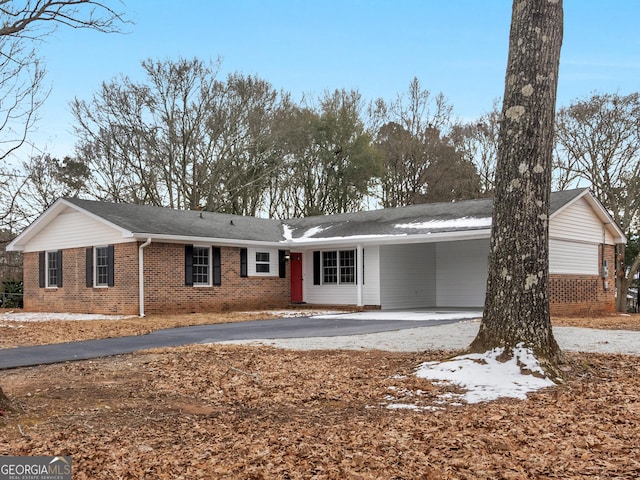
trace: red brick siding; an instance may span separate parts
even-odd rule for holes
[[[252,277],[244,278],[240,276],[240,247],[221,247],[221,285],[207,287],[185,286],[185,271],[184,244],[173,244],[153,243],[144,249],[145,275],[145,313],[164,313],[220,311],[271,308],[282,308],[288,305],[290,300],[290,289],[288,267],[286,278],[279,278],[277,271],[274,277]]]
[[[615,312],[615,264],[614,259],[615,247],[608,244],[605,248],[605,258],[609,263],[609,274],[605,280],[599,275],[560,275],[554,274],[550,275],[550,306],[552,315],[561,316],[567,316],[590,315]],[[602,246],[599,250],[599,265],[602,265]],[[605,281],[608,285],[605,290]]]
[[[138,293],[137,244],[133,243],[114,244],[114,287],[104,288],[86,288],[86,248],[63,249],[63,286],[58,288],[40,288],[38,275],[39,269],[37,252],[24,254],[24,309],[30,311],[118,314],[133,315],[138,314]]]
[[[286,278],[272,277],[240,277],[240,257],[239,248],[221,247],[222,282],[220,286],[204,287],[185,286],[184,257],[184,245],[153,243],[144,249],[145,285],[145,313],[182,313],[269,308],[281,308],[287,306],[290,300],[288,270]],[[59,288],[39,288],[38,271],[38,252],[25,254],[25,311],[51,311],[77,313],[93,313],[139,315],[138,291],[138,243],[115,244],[115,286],[107,288],[87,288],[85,276],[85,248],[68,249],[63,251],[63,286]]]

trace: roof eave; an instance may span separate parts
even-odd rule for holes
[[[6,250],[20,252],[24,251],[27,243],[67,208],[70,208],[82,213],[87,216],[120,232],[123,238],[131,237],[132,232],[110,222],[101,217],[90,212],[70,202],[63,198],[59,198],[33,222],[27,227],[12,241],[7,245]]]
[[[268,241],[244,239],[234,239],[214,237],[188,236],[178,235],[160,234],[136,232],[131,235],[137,240],[145,240],[151,238],[152,242],[176,243],[187,244],[210,244],[230,246],[251,246],[274,247],[283,247],[283,241]]]
[[[490,238],[491,228],[485,229],[415,234],[364,235],[357,235],[346,237],[337,237],[294,239],[287,242],[290,248],[326,247],[330,246],[365,245],[380,245],[401,244],[424,243],[431,243],[447,241],[466,240],[486,239]]]

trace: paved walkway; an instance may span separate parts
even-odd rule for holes
[[[421,327],[430,327],[458,322],[467,317],[452,315],[449,311],[446,316],[424,320],[415,320],[347,318],[335,315],[289,318],[175,328],[156,331],[147,335],[133,336],[5,349],[0,349],[0,369],[5,369],[95,358],[129,353],[146,349],[178,346],[191,344],[260,339],[282,339],[362,335]]]

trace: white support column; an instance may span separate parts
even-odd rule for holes
[[[357,245],[356,250],[356,274],[357,302],[357,306],[364,306],[363,297],[363,283],[364,285],[363,273],[364,269],[362,267],[364,258],[362,245]]]

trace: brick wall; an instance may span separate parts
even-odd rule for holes
[[[145,313],[183,313],[270,308],[282,308],[288,305],[290,297],[288,268],[286,278],[272,277],[260,277],[240,278],[240,248],[221,247],[222,282],[220,286],[203,287],[185,286],[184,259],[184,245],[153,243],[144,249],[145,283]],[[114,286],[106,288],[86,288],[86,248],[67,249],[63,251],[63,286],[59,288],[40,288],[38,276],[38,252],[25,254],[25,311],[46,311],[137,315],[139,311],[138,292],[138,243],[115,244]]]
[[[240,247],[221,247],[221,286],[185,286],[184,244],[173,244],[153,243],[144,250],[145,273],[145,313],[165,313],[184,312],[189,313],[213,311],[242,310],[273,308],[282,308],[289,305],[290,291],[288,264],[286,278],[279,278],[277,271],[274,277],[252,277],[244,278],[240,276]]]
[[[28,311],[83,313],[94,313],[132,315],[138,314],[138,292],[137,288],[138,276],[137,243],[125,243],[114,245],[115,266],[113,287],[86,287],[86,248],[63,249],[63,286],[58,288],[39,288],[39,279],[38,252],[24,254],[24,309]]]
[[[615,312],[615,247],[608,244],[605,248],[605,258],[609,263],[609,275],[605,280],[599,275],[560,275],[554,274],[550,275],[550,306],[552,315],[562,316],[594,315]],[[602,265],[602,247],[599,247],[599,265]],[[605,289],[605,281],[609,287]]]

